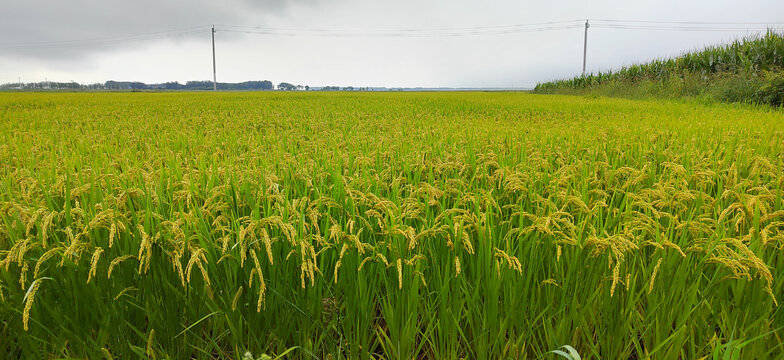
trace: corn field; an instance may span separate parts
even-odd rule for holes
[[[673,78],[682,78],[687,75],[694,75],[705,78],[715,74],[724,73],[739,73],[753,75],[757,75],[768,72],[780,73],[784,67],[784,35],[780,31],[768,30],[764,35],[756,36],[748,36],[724,45],[711,46],[698,51],[688,52],[672,58],[656,59],[646,63],[627,66],[617,70],[592,73],[570,79],[541,83],[535,87],[538,92],[556,92],[562,89],[585,89],[611,82],[638,82],[644,80],[654,80],[661,81]]]
[[[6,94],[0,99],[0,352],[11,358],[162,358],[435,359],[555,359],[569,348],[585,359],[781,358],[784,347],[784,112],[761,108],[686,102],[642,101],[505,93],[242,93]]]

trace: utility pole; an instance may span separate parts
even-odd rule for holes
[[[213,91],[215,92],[217,91],[216,74],[215,53],[215,28],[213,24],[212,31],[212,46],[213,66]]]
[[[584,45],[583,64],[582,73],[584,77],[586,70],[586,65],[587,45],[587,39],[589,24],[589,22],[586,18],[585,26],[584,37]]]

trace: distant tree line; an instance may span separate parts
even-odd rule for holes
[[[323,86],[325,87],[312,88],[313,90],[324,91],[373,91],[381,88],[358,87],[349,86],[345,87],[333,86]],[[382,89],[386,90],[386,88]]]
[[[198,81],[188,81],[184,84],[177,82],[171,82],[147,84],[143,82],[133,81],[117,81],[111,80],[104,83],[81,84],[76,82],[50,82],[10,83],[0,84],[0,90],[120,90],[132,91],[151,90],[213,90],[213,82],[208,80]],[[296,85],[286,82],[282,82],[277,85],[268,80],[261,81],[249,81],[234,83],[217,82],[217,90],[268,90],[291,91],[376,91],[384,88],[355,87],[351,86],[342,87],[336,86],[311,87],[307,85]]]
[[[104,84],[106,90],[213,90],[213,81],[188,81],[184,84],[177,82],[170,82],[155,84],[147,84],[140,82],[130,82],[108,81]],[[219,82],[216,84],[218,90],[273,90],[274,86],[272,82],[267,79],[262,81],[249,81],[237,83],[229,83]]]
[[[74,89],[72,90],[83,89],[87,90],[96,89],[103,89],[104,85],[99,83],[91,84],[81,84],[74,82],[57,82],[41,81],[43,82],[23,83],[10,83],[0,84],[0,89],[4,90],[15,89],[30,89],[34,90],[57,89]]]
[[[75,82],[51,82],[47,81],[24,83],[10,83],[0,84],[0,90],[12,90],[16,89],[27,90],[41,90],[56,89],[71,90],[213,90],[213,81],[188,81],[184,84],[177,82],[171,82],[148,84],[136,81],[117,81],[111,80],[104,83],[82,84]],[[271,81],[267,80],[261,81],[248,81],[237,83],[231,83],[217,82],[217,90],[274,90],[275,86]],[[302,90],[310,87],[296,86],[287,83],[282,83],[278,86],[280,90]],[[284,84],[288,85],[281,87]]]

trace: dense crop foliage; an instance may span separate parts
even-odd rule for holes
[[[586,359],[689,359],[740,352],[742,358],[774,358],[784,352],[784,315],[779,304],[784,298],[784,115],[780,112],[740,107],[502,93],[246,94],[4,94],[0,100],[0,352],[11,357],[234,358],[284,353],[297,358],[478,359],[555,357],[550,351],[570,344]]]
[[[655,82],[663,86],[658,90],[664,95],[676,96],[681,95],[698,95],[700,90],[705,91],[710,83],[721,83],[718,89],[710,89],[719,100],[738,101],[743,100],[778,105],[784,104],[783,88],[784,76],[781,72],[784,67],[784,35],[769,30],[765,35],[749,37],[735,41],[729,44],[709,47],[700,51],[690,52],[674,58],[655,60],[647,63],[628,66],[615,71],[592,73],[570,79],[538,84],[535,91],[544,93],[581,92],[604,87],[626,87],[625,93],[632,92],[627,88],[635,84]],[[726,89],[740,86],[748,89]]]

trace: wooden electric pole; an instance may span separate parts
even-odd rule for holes
[[[213,70],[213,92],[217,91],[216,74],[215,53],[215,28],[213,24],[212,31],[212,50]]]
[[[584,45],[583,64],[582,73],[584,77],[586,70],[586,65],[587,45],[587,37],[589,25],[589,21],[587,19],[585,23],[584,40]]]

